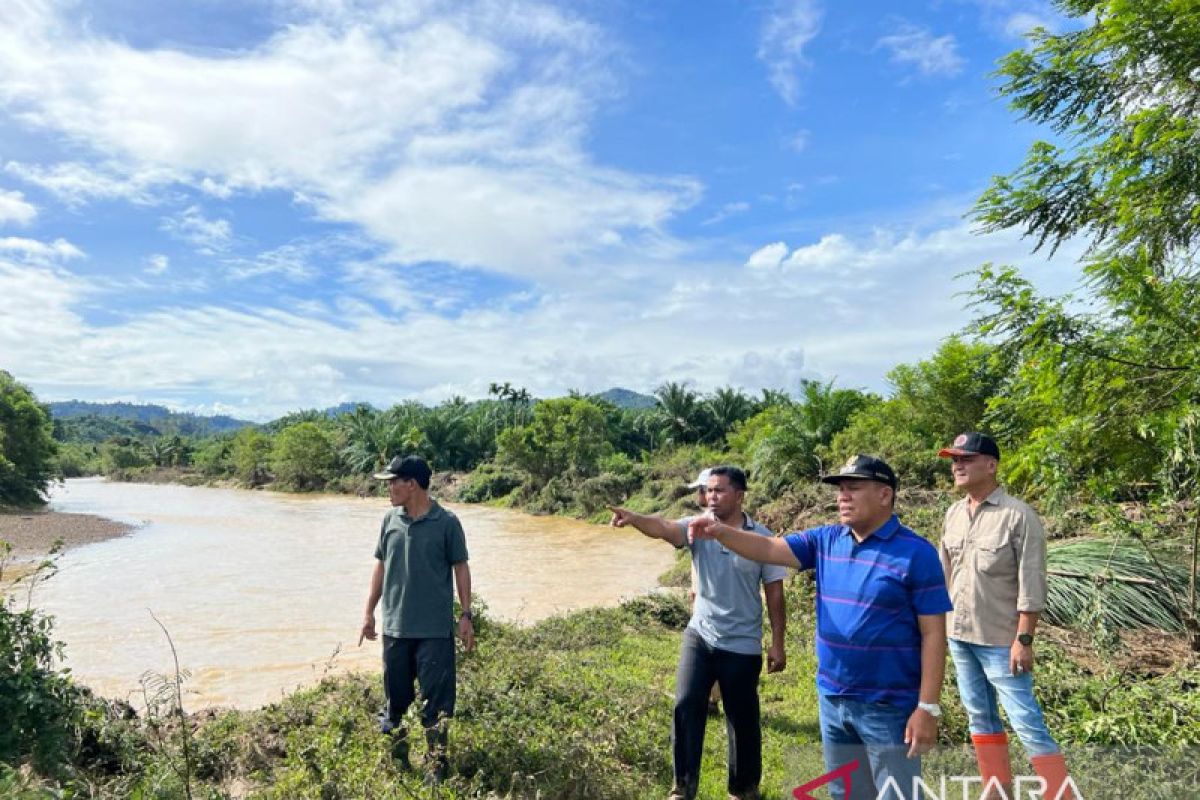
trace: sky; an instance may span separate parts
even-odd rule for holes
[[[1014,232],[980,235],[965,214],[993,176],[1017,169],[1030,143],[1049,134],[1017,119],[997,94],[996,59],[1027,44],[1022,34],[1039,25],[1056,32],[1071,26],[1044,0],[859,0],[622,0],[431,2],[424,0],[8,0],[0,5],[0,364],[45,401],[72,399],[160,403],[181,410],[265,420],[302,408],[485,397],[490,383],[508,381],[543,397],[622,386],[647,393],[665,381],[686,381],[702,392],[726,385],[794,391],[804,378],[887,393],[887,370],[929,356],[945,336],[971,329],[967,272],[987,262],[1019,265],[1045,292],[1063,294],[1079,281],[1071,246],[1049,260]]]

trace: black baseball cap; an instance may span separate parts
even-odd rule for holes
[[[423,487],[428,487],[432,472],[427,462],[419,456],[395,456],[385,470],[374,474],[374,478],[382,480],[402,479],[407,480],[415,480]]]
[[[873,456],[862,454],[857,454],[849,459],[837,472],[821,477],[822,482],[836,485],[847,479],[862,479],[875,481],[883,483],[896,490],[898,486],[897,478],[891,467],[883,460]]]
[[[1000,459],[1000,450],[995,440],[985,434],[978,432],[967,432],[958,435],[953,441],[951,446],[940,449],[938,455],[942,457],[979,455],[990,456],[998,460]]]

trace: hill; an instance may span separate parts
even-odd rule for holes
[[[100,403],[72,400],[47,404],[55,424],[56,436],[64,441],[103,441],[114,436],[149,436],[165,434],[174,434],[186,436],[202,436],[233,431],[255,424],[223,415],[206,416],[183,412],[175,412],[163,406],[151,404],[113,403]]]
[[[655,397],[619,387],[614,387],[594,396],[620,408],[635,409],[653,408],[658,404]]]

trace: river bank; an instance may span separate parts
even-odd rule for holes
[[[436,790],[420,786],[420,772],[399,772],[378,732],[376,715],[383,701],[378,675],[338,675],[254,710],[208,710],[189,715],[187,752],[177,726],[164,722],[174,711],[170,702],[135,717],[121,704],[84,697],[80,741],[71,759],[76,771],[61,783],[48,778],[0,774],[0,796],[39,798],[68,786],[81,797],[106,798],[195,796],[273,800],[301,798],[448,798],[452,800],[657,800],[670,786],[670,726],[675,665],[688,612],[682,592],[638,597],[617,607],[589,609],[520,627],[479,616],[478,650],[461,658],[459,677],[459,709],[451,729],[452,780]],[[1066,750],[1085,798],[1194,798],[1196,746],[1200,746],[1200,696],[1191,689],[1200,678],[1195,665],[1179,665],[1161,675],[1132,674],[1105,663],[1081,665],[1049,639],[1039,652],[1040,685],[1050,724]],[[762,678],[763,800],[788,800],[795,787],[823,773],[814,680],[812,597],[806,579],[788,581],[787,669]],[[927,758],[925,770],[935,787],[941,775],[975,775],[964,712],[950,673],[942,692],[941,749]],[[699,798],[725,798],[725,734],[721,719],[709,724]],[[1014,771],[1028,775],[1028,761],[1015,752]],[[422,737],[414,736],[415,756],[423,753]]]
[[[34,559],[47,555],[59,541],[63,551],[79,546],[121,537],[135,530],[136,526],[92,514],[65,513],[52,510],[33,511],[0,511],[0,541],[7,542],[11,547],[11,557],[21,560]]]

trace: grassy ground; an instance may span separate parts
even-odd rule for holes
[[[93,699],[80,726],[72,765],[55,780],[0,769],[0,797],[171,798],[191,797],[338,800],[342,798],[525,798],[543,800],[662,800],[670,785],[669,735],[675,663],[687,609],[681,592],[636,598],[619,608],[587,610],[522,629],[480,620],[480,648],[461,662],[459,713],[452,727],[451,756],[454,777],[440,789],[423,788],[419,775],[399,772],[374,721],[383,700],[378,675],[338,676],[255,712],[206,712],[189,718],[188,758],[183,756],[180,724],[163,707],[154,715],[131,716],[127,709]],[[1180,661],[1155,673],[1134,673],[1136,659],[1098,659],[1084,641],[1046,642],[1038,682],[1053,728],[1086,778],[1087,797],[1195,797],[1196,750],[1200,745],[1200,670],[1181,650]],[[822,774],[813,677],[811,592],[804,577],[789,582],[788,670],[762,679],[764,762],[763,796],[769,800],[789,798],[794,787]],[[941,732],[945,748],[927,767],[928,774],[958,774],[971,768],[965,720],[950,678],[942,700],[948,714]],[[726,738],[722,718],[713,718],[708,732],[700,798],[724,800]],[[1137,783],[1154,770],[1171,773],[1171,780],[1141,794]],[[1065,656],[1073,646],[1092,653],[1092,663]],[[413,737],[415,757],[424,751],[419,735]],[[1115,780],[1132,787],[1113,795]],[[1142,762],[1125,756],[1140,746]]]

